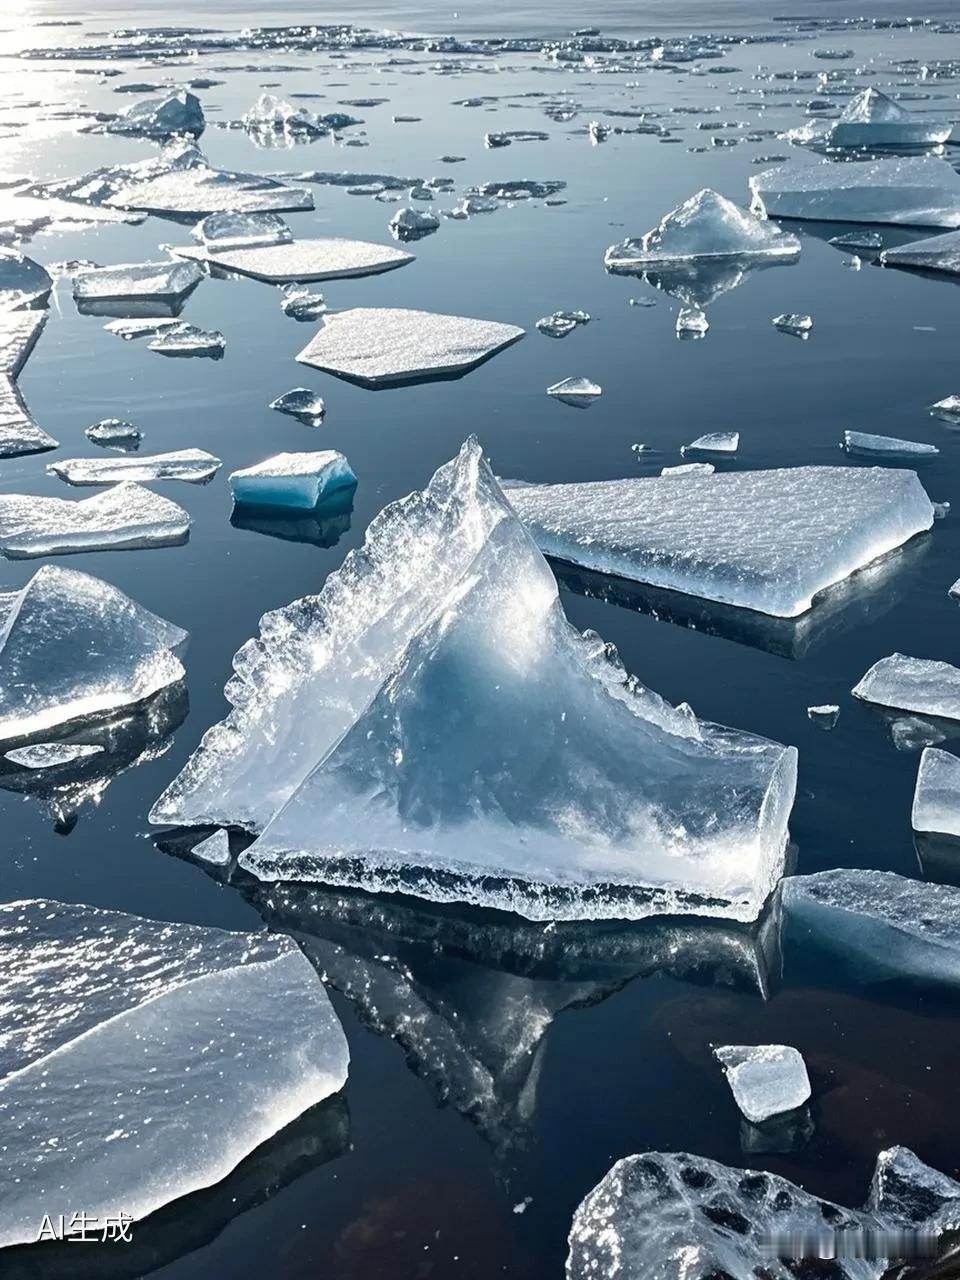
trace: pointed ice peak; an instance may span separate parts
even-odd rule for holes
[[[871,86],[852,98],[839,117],[842,122],[866,123],[900,121],[910,119],[910,113],[888,96],[879,90]]]

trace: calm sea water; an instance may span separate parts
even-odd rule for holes
[[[144,453],[202,446],[224,460],[211,485],[165,488],[194,518],[189,544],[176,549],[78,555],[58,562],[99,575],[188,631],[189,705],[170,712],[170,749],[121,773],[67,834],[58,833],[41,798],[0,789],[4,899],[44,896],[210,926],[290,930],[332,983],[353,1056],[346,1098],[307,1116],[250,1159],[225,1186],[170,1208],[138,1230],[131,1254],[19,1253],[17,1276],[99,1275],[349,1280],[559,1276],[572,1210],[618,1156],[646,1150],[691,1150],[728,1163],[770,1168],[839,1201],[861,1203],[877,1150],[898,1142],[955,1174],[960,1130],[954,1099],[958,1006],[940,994],[854,987],[800,955],[781,966],[772,935],[757,944],[724,928],[600,927],[551,934],[507,917],[315,891],[272,898],[218,883],[149,833],[146,810],[226,707],[222,692],[232,657],[266,611],[318,590],[384,504],[420,486],[474,431],[500,474],[555,481],[655,473],[704,431],[740,430],[736,468],[836,463],[845,427],[932,442],[942,451],[922,473],[932,499],[960,504],[960,443],[925,407],[959,388],[956,355],[959,292],[951,283],[862,264],[826,242],[841,227],[800,224],[800,264],[756,273],[709,308],[712,329],[702,342],[675,339],[675,302],[640,282],[605,274],[602,252],[706,185],[744,203],[756,157],[790,149],[774,138],[717,149],[698,120],[748,121],[735,135],[799,123],[816,86],[804,81],[761,112],[731,88],[752,85],[755,69],[832,68],[811,58],[813,48],[847,46],[880,86],[899,81],[893,60],[948,57],[956,42],[921,31],[841,32],[783,42],[731,48],[722,61],[737,73],[628,76],[549,68],[539,56],[465,60],[477,69],[439,76],[433,54],[398,68],[383,54],[219,54],[182,69],[125,62],[120,80],[77,74],[75,65],[3,60],[4,169],[47,179],[146,156],[149,144],[77,133],[68,121],[35,120],[39,102],[114,110],[132,100],[112,90],[134,80],[209,74],[223,82],[201,94],[211,124],[240,116],[261,91],[321,94],[324,111],[349,98],[387,97],[385,105],[363,110],[362,149],[323,140],[291,150],[258,151],[244,133],[208,128],[202,145],[214,165],[267,171],[327,168],[456,178],[458,190],[483,179],[564,178],[566,205],[529,201],[441,229],[416,245],[414,265],[380,277],[321,285],[331,306],[400,305],[481,316],[525,326],[526,338],[462,380],[371,393],[294,364],[312,329],[282,315],[274,289],[249,280],[208,280],[187,302],[184,318],[226,334],[225,359],[167,361],[105,332],[102,319],[80,316],[64,283],[20,385],[38,421],[63,444],[59,456],[96,455],[82,428],[108,415],[131,419],[144,431]],[[568,616],[618,645],[627,668],[672,701],[689,700],[699,715],[797,745],[801,776],[792,829],[799,871],[861,865],[957,881],[960,865],[917,856],[909,821],[918,753],[894,749],[886,720],[848,695],[873,661],[895,651],[958,662],[960,620],[946,590],[960,573],[957,514],[840,602],[796,624],[652,614],[563,583]],[[439,5],[335,13],[304,4],[255,9],[218,0],[197,13],[177,4],[148,20],[234,29],[251,21],[336,20],[460,34],[550,33],[586,24],[637,37],[673,30],[773,31],[774,7],[760,3],[531,8],[486,3],[457,16]],[[340,448],[360,478],[352,515],[333,546],[319,546],[231,525],[227,473],[277,451]],[[706,1047],[714,1041],[788,1041],[805,1054],[814,1084],[816,1136],[793,1155],[743,1156],[735,1107]],[[36,0],[3,17],[2,49],[66,42],[149,18],[128,4]],[[40,260],[138,261],[187,231],[153,218],[140,225],[41,235],[27,250]],[[317,186],[315,212],[290,217],[295,232],[386,239],[391,206]],[[678,144],[627,134],[591,148],[583,126],[606,112],[714,104],[720,115],[673,117]],[[269,400],[294,385],[312,385],[327,401],[326,422],[314,430],[266,409]],[[64,495],[39,455],[0,465],[1,490]],[[543,388],[570,374],[598,380],[605,395],[586,413],[548,399]],[[563,342],[540,336],[534,322],[556,308],[585,308],[594,319]],[[930,82],[916,109],[958,117],[958,81]],[[810,312],[816,327],[806,343],[775,332],[769,319],[782,311]],[[546,129],[549,140],[485,151],[485,130]],[[580,110],[568,124],[545,118],[539,94],[567,94]],[[812,726],[805,708],[836,700],[843,710],[832,734]],[[0,563],[0,591],[21,586],[36,565]],[[83,19],[81,28],[30,27],[61,18]],[[832,16],[839,7],[818,0],[803,11]],[[452,103],[471,96],[491,99],[473,110]],[[631,443],[655,449],[638,464]],[[915,237],[888,229],[887,244]]]

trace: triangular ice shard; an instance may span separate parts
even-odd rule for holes
[[[15,382],[40,334],[45,322],[45,314],[29,311],[0,314],[0,458],[44,451],[58,447],[58,442],[41,429],[33,419],[26,407]]]
[[[883,265],[925,270],[955,275],[960,275],[960,231],[952,231],[936,236],[928,237],[899,246],[889,248],[880,253],[880,260]]]

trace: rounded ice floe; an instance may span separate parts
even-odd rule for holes
[[[960,758],[949,752],[933,747],[926,747],[921,756],[912,808],[912,826],[915,831],[939,834],[960,838]]]
[[[182,298],[196,287],[204,277],[203,271],[194,263],[172,260],[84,269],[73,277],[73,295],[79,301],[101,301],[126,299],[170,301]]]
[[[332,450],[278,454],[256,465],[231,473],[229,481],[234,502],[251,506],[280,507],[310,511],[334,494],[356,487],[357,478],[343,453]]]
[[[38,495],[0,494],[0,555],[13,559],[99,550],[115,550],[175,545],[186,540],[190,524],[189,514],[174,502],[135,483],[122,483],[86,499],[77,500]]]
[[[591,403],[602,395],[602,387],[588,378],[580,376],[571,376],[551,385],[547,389],[547,394],[566,403],[578,405],[585,405]]]
[[[224,249],[212,253],[209,245],[176,247],[171,251],[183,258],[204,261],[233,272],[274,284],[314,281],[369,275],[388,271],[412,262],[413,255],[394,247],[363,241],[329,237]]]
[[[930,414],[944,421],[954,424],[960,423],[960,395],[951,394],[932,404],[929,409]]]
[[[811,1096],[811,1087],[803,1057],[797,1049],[786,1045],[771,1044],[754,1046],[734,1045],[715,1046],[713,1053],[723,1068],[735,1100],[743,1115],[753,1123],[761,1123],[771,1118],[796,1109],[805,1104]]]
[[[0,310],[14,310],[35,308],[46,304],[53,285],[52,277],[45,268],[16,249],[3,247],[0,251]]]
[[[942,661],[909,657],[898,652],[876,662],[866,673],[852,691],[855,697],[881,706],[948,719],[960,719],[960,669]]]

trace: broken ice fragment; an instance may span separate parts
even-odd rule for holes
[[[412,255],[397,248],[364,241],[327,237],[216,250],[213,254],[208,246],[175,246],[171,251],[184,258],[207,262],[219,268],[274,284],[317,281],[376,274],[402,266],[414,260]]]
[[[589,569],[777,616],[793,617],[808,611],[817,595],[933,525],[933,508],[914,472],[878,468],[802,467],[762,471],[680,475],[552,485],[527,485],[504,481],[508,498],[546,555]]]
[[[47,471],[73,485],[115,484],[124,481],[147,482],[159,480],[182,480],[191,483],[204,483],[215,475],[221,464],[220,459],[203,450],[189,449],[161,454],[119,458],[74,458],[48,464]]]
[[[599,385],[584,377],[569,377],[547,387],[547,394],[564,402],[579,406],[584,406],[591,403],[602,395],[602,389]]]
[[[732,453],[737,451],[739,446],[739,431],[706,433],[680,449],[682,454],[694,452],[713,452]]]
[[[0,458],[17,456],[58,448],[58,442],[38,426],[25,405],[16,383],[16,379],[34,346],[45,324],[46,314],[12,312],[0,314]]]
[[[136,1222],[171,1201],[220,1181],[260,1144],[346,1083],[349,1056],[345,1036],[316,972],[290,939],[151,921],[111,911],[35,899],[0,907],[0,968],[6,998],[0,1035],[0,1135],[9,1182],[0,1214],[0,1247],[36,1241],[39,1217],[70,1220],[76,1203],[101,1224],[127,1214]],[[201,1141],[184,1142],[183,1115],[189,1115]]]
[[[790,313],[785,313],[775,317],[771,323],[779,330],[797,336],[807,337],[813,328],[813,320],[809,315]]]
[[[712,1052],[723,1067],[735,1101],[746,1119],[756,1124],[803,1106],[811,1097],[811,1087],[803,1057],[795,1047],[774,1044],[753,1046],[737,1045],[716,1046]]]
[[[271,401],[268,407],[277,411],[299,417],[317,419],[322,418],[325,412],[325,406],[323,398],[309,389],[300,387],[291,390]]]
[[[96,716],[138,703],[183,678],[185,670],[173,651],[184,643],[187,633],[142,608],[114,587],[90,575],[45,564],[22,589],[0,595],[0,740],[33,736],[70,721]]]
[[[703,462],[689,463],[664,467],[660,473],[661,478],[666,477],[670,478],[682,476],[711,476],[716,472],[713,463]]]
[[[940,450],[933,445],[845,429],[843,446],[847,453],[854,455],[873,456],[888,456],[908,458],[916,460],[926,457],[938,455]]]
[[[142,434],[138,428],[131,423],[115,418],[107,418],[86,428],[84,433],[88,439],[97,444],[108,446],[115,445],[129,445],[135,447],[142,438]]]
[[[844,233],[829,239],[830,244],[842,248],[864,251],[878,251],[883,249],[883,237],[881,233],[860,231]]]
[[[197,137],[204,132],[205,120],[199,99],[190,91],[180,90],[163,99],[148,99],[133,104],[120,113],[116,119],[108,122],[105,129],[109,132],[138,135],[157,140],[162,140],[178,135]]]
[[[296,358],[301,362],[370,387],[466,372],[523,336],[523,329],[502,323],[401,308],[355,308],[327,315],[322,328]]]
[[[311,511],[333,495],[356,487],[357,479],[343,454],[333,450],[278,454],[254,466],[233,472],[229,480],[234,502],[239,505],[282,508]]]
[[[576,311],[558,311],[537,321],[536,327],[540,333],[555,338],[561,338],[566,336],[579,326],[587,324],[590,319],[589,314],[581,310]]]
[[[949,395],[930,406],[930,413],[943,420],[955,424],[960,424],[960,395]]]
[[[773,223],[756,217],[712,190],[704,189],[665,216],[659,225],[639,239],[628,239],[607,249],[604,264],[609,268],[637,268],[701,258],[732,257],[761,257],[795,258],[800,254],[800,241]]]
[[[36,743],[4,752],[6,759],[26,769],[39,770],[56,767],[103,752],[103,746],[86,744],[51,742],[53,743]]]
[[[202,219],[193,229],[193,235],[211,255],[241,249],[291,243],[294,236],[289,226],[278,214],[270,212],[256,212],[240,213],[227,211],[211,214]]]
[[[839,718],[840,708],[838,704],[822,704],[824,705],[811,706],[807,708],[807,714],[812,723],[825,730],[833,730]]]
[[[105,330],[128,341],[147,336],[154,336],[171,328],[179,327],[183,322],[175,318],[163,317],[135,318],[126,317],[111,320],[104,326]]]
[[[207,357],[216,359],[221,358],[225,350],[225,337],[217,330],[205,330],[191,324],[181,323],[162,330],[148,345],[149,350],[171,357]]]
[[[709,323],[705,313],[702,309],[695,307],[682,307],[678,313],[676,321],[676,333],[679,338],[703,338],[709,329]]]
[[[263,146],[276,145],[276,140],[286,135],[290,138],[285,145],[289,146],[293,140],[307,140],[325,135],[331,130],[323,119],[304,107],[295,107],[289,102],[273,94],[263,93],[244,115],[241,122],[243,126],[256,142]],[[344,116],[344,120],[355,124],[352,117]]]
[[[231,859],[229,836],[225,830],[221,829],[192,847],[191,856],[200,860],[216,866],[224,866],[230,863]]]
[[[203,272],[195,263],[171,260],[160,262],[147,262],[89,269],[77,273],[73,279],[73,295],[78,304],[102,301],[127,300],[171,304],[182,301],[204,278]]]
[[[209,168],[202,162],[181,168],[174,168],[141,178],[133,178],[105,197],[105,204],[113,208],[130,209],[162,215],[180,215],[201,218],[211,213],[224,212],[297,211],[314,209],[313,195],[308,189],[289,186],[263,175],[227,172]]]
[[[158,547],[178,544],[186,540],[190,524],[188,513],[171,500],[135,484],[125,482],[84,500],[70,500],[38,495],[0,494],[0,554],[8,558],[23,558],[97,550]]]
[[[0,248],[0,311],[31,309],[46,305],[54,281],[46,269],[14,248]]]
[[[406,207],[397,210],[389,221],[389,228],[392,234],[397,240],[405,241],[418,239],[438,230],[440,224],[439,217],[431,212]]]
[[[838,148],[909,147],[937,145],[944,142],[949,135],[952,127],[949,122],[939,122],[909,111],[880,91],[871,87],[864,90],[851,100],[826,135],[827,145]]]
[[[898,652],[880,660],[871,667],[852,691],[854,695],[864,700],[881,706],[950,719],[960,719],[960,670],[946,662],[908,657]]]
[[[283,286],[281,308],[285,314],[299,321],[312,321],[318,319],[326,310],[325,300],[322,294],[311,292],[302,286],[294,285]]]
[[[826,162],[799,167],[790,163],[750,177],[750,185],[754,195],[753,209],[773,217],[929,226],[960,227],[960,176],[946,161],[927,156],[848,163]]]
[[[905,267],[918,270],[937,272],[953,275],[960,275],[960,232],[954,231],[886,249],[879,257],[883,266]]]
[[[933,833],[960,838],[960,758],[946,751],[927,746],[921,756],[912,808],[912,826],[915,831]]]

